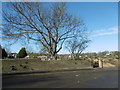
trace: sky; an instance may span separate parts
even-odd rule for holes
[[[68,2],[67,4],[68,8],[67,6],[68,11],[74,15],[75,16],[79,17],[84,20],[85,24],[87,28],[90,33],[89,37],[91,41],[88,48],[83,52],[92,52],[109,51],[117,51],[118,49],[118,3],[116,2]],[[16,53],[23,47],[18,42],[10,47],[11,51],[12,52],[16,52]],[[63,48],[59,53],[60,54],[64,54],[69,53],[64,47]],[[37,52],[39,50],[33,45],[29,45],[35,47],[31,49],[33,49]]]
[[[75,15],[80,16],[84,21],[87,27],[87,28],[91,33],[90,32],[90,37],[89,37],[92,41],[89,45],[89,47],[83,52],[93,52],[110,51],[117,51],[118,49],[118,3],[114,2],[84,2],[78,2],[76,3],[69,3],[69,11]],[[62,53],[67,52],[64,48],[60,53]]]

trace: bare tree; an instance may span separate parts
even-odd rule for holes
[[[10,42],[6,43],[2,43],[2,48],[4,48],[5,49],[7,53],[12,53],[11,50],[11,45],[8,43]]]
[[[3,48],[5,49],[7,53],[11,53],[11,50],[9,46],[4,46]]]
[[[88,47],[88,43],[91,41],[86,38],[80,38],[82,39],[78,38],[73,38],[67,41],[66,42],[66,47],[71,54],[72,58],[73,59],[78,58],[81,53]]]
[[[49,3],[33,2],[6,2],[8,3],[3,3],[3,21],[4,19],[3,26],[4,24],[3,31],[3,37],[9,39],[18,39],[27,38],[27,39],[36,41],[40,43],[54,59],[57,59],[57,54],[62,48],[65,41],[70,38],[77,37],[81,37],[85,34],[82,33],[87,31],[84,30],[84,24],[82,20],[73,16],[67,11],[66,4],[64,3]],[[8,6],[9,8],[9,9],[7,8]]]
[[[31,46],[27,46],[26,48],[25,46],[27,53],[31,53],[35,52],[34,48]]]
[[[40,49],[40,53],[44,53],[43,54],[47,53],[46,47],[45,49],[44,47]]]

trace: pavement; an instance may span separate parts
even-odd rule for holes
[[[110,68],[112,69],[106,68],[104,69],[90,69],[74,70],[58,71],[50,72],[40,73],[18,74],[7,75],[3,75],[2,80],[2,87],[5,88],[118,88],[118,72],[120,71],[115,68]]]

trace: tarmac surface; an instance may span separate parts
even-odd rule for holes
[[[2,80],[2,88],[118,88],[118,72],[120,71],[115,68],[104,68],[102,69],[91,69],[75,70],[63,71],[51,72],[41,73],[37,73],[31,74],[33,73],[27,74],[17,74],[7,75],[3,75]]]

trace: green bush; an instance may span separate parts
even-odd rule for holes
[[[29,67],[25,64],[20,64],[20,67],[24,68],[22,69],[27,69]]]
[[[74,63],[77,64],[77,62]]]
[[[2,57],[2,48],[0,44],[0,60]]]
[[[6,58],[7,56],[7,51],[6,53],[5,49],[2,49],[2,58]]]
[[[25,64],[25,66],[23,66],[23,69],[27,69],[28,68]]]
[[[94,62],[93,64],[93,68],[99,67],[99,63],[98,62]]]
[[[17,70],[17,69],[13,64],[11,67],[11,70]]]
[[[25,48],[22,48],[17,55],[17,58],[23,58],[28,55],[27,54],[27,53]]]
[[[25,64],[28,64],[28,62],[25,62]]]

